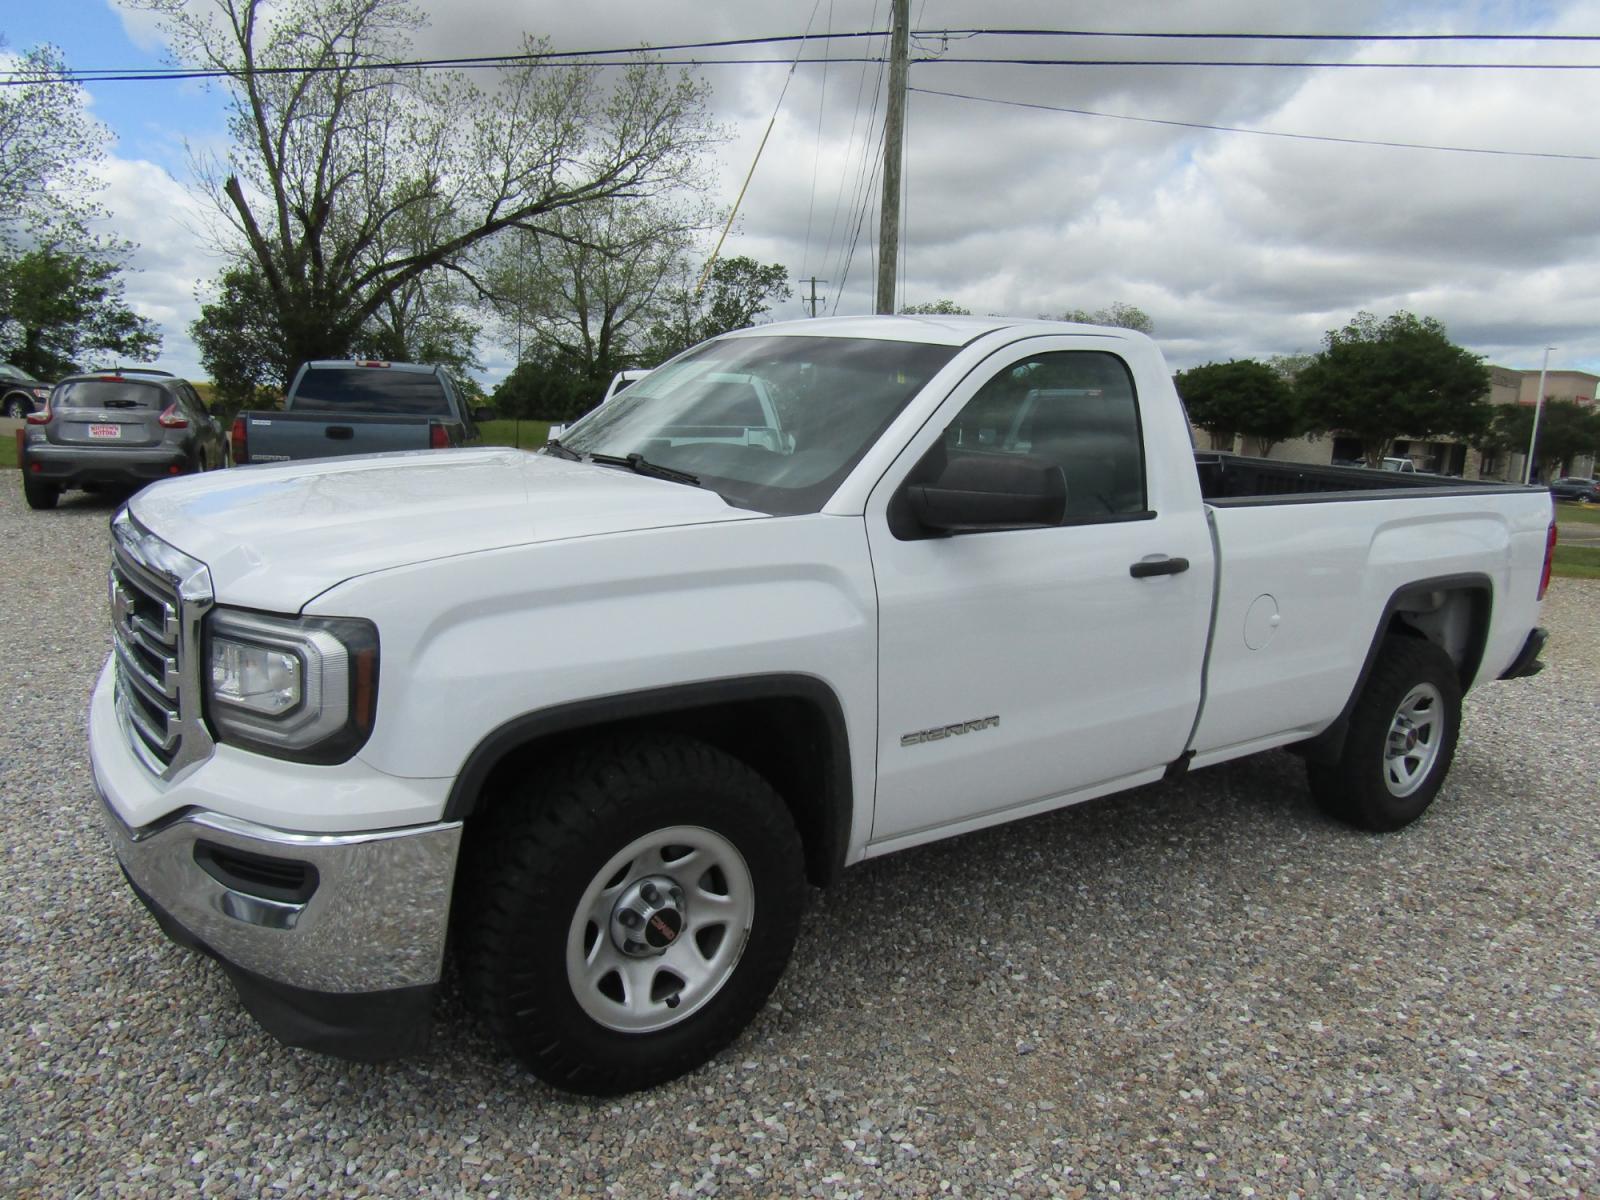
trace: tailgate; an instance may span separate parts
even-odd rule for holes
[[[339,414],[275,412],[244,414],[248,462],[257,463],[383,452],[426,449],[431,445],[431,425],[437,423],[425,416],[353,413]]]

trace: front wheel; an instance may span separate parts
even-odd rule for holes
[[[1306,764],[1312,793],[1326,812],[1373,832],[1398,830],[1421,816],[1439,792],[1451,764],[1459,733],[1462,693],[1454,662],[1441,648],[1425,640],[1391,634],[1380,646],[1379,656],[1353,712],[1341,758],[1334,764]]]
[[[12,397],[5,402],[4,409],[4,415],[9,418],[19,420],[25,419],[33,410],[31,405],[17,397]]]
[[[463,971],[471,997],[499,1038],[535,1074],[558,1088],[607,1096],[650,1086],[692,1070],[726,1046],[753,1019],[781,975],[795,940],[804,887],[799,837],[782,798],[751,768],[708,745],[687,739],[647,738],[597,744],[503,798],[474,838],[467,865],[478,888],[461,928]]]

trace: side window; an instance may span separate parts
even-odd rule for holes
[[[1066,492],[1064,524],[1120,519],[1146,511],[1145,470],[1136,398],[1131,375],[1120,357],[1099,351],[1065,351],[1041,354],[1010,365],[984,384],[946,430],[942,445],[947,464],[968,456],[1025,456],[1060,469]]]

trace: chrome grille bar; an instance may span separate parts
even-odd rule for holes
[[[113,558],[109,581],[112,616],[117,710],[130,744],[147,769],[168,780],[185,768],[209,756],[214,744],[202,720],[200,679],[201,621],[214,600],[207,568],[142,528],[124,508],[113,521]]]
[[[166,684],[150,675],[144,666],[119,636],[113,645],[120,671],[119,682],[126,684],[131,683],[143,696],[152,707],[158,710],[168,724],[175,724],[180,718],[180,713],[171,704],[178,699],[176,683]]]

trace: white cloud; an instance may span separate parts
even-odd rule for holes
[[[139,48],[148,52],[164,50],[166,46],[166,39],[159,26],[160,17],[147,10],[132,8],[113,0],[108,0],[108,5],[120,20],[124,32],[132,43]]]
[[[111,213],[108,230],[136,242],[123,277],[127,300],[132,310],[160,324],[163,337],[160,365],[188,378],[203,378],[198,352],[188,334],[188,325],[199,315],[195,289],[212,279],[224,264],[212,248],[209,230],[214,216],[208,202],[150,162],[111,157],[103,165],[101,174],[106,186],[99,198]]]
[[[1324,332],[1364,308],[1384,315],[1402,306],[1441,318],[1459,340],[1507,365],[1528,366],[1552,342],[1562,365],[1600,366],[1600,238],[1593,217],[1600,165],[1302,142],[1051,113],[912,94],[909,114],[904,297],[911,301],[950,296],[978,312],[1040,313],[1127,300],[1148,310],[1173,363],[1316,349]],[[1096,111],[1344,137],[1562,152],[1593,152],[1592,114],[1600,109],[1600,83],[1591,72],[1432,71],[958,66],[928,63],[912,68],[912,85]],[[724,254],[745,253],[826,278],[830,302],[841,284],[878,66],[838,64],[798,69]],[[1042,2],[929,0],[912,8],[918,27],[1049,27],[1288,31],[1590,31],[1600,26],[1600,0],[1556,2],[1537,26],[1518,2],[1397,7],[1373,0],[1314,10],[1262,0]],[[431,56],[511,48],[529,31],[567,49],[799,32],[811,6],[760,0],[733,5],[595,0],[579,5],[501,0],[438,2],[417,49]],[[119,232],[142,244],[129,296],[165,326],[168,358],[183,366],[195,281],[213,277],[219,265],[194,231],[204,206],[150,164],[112,162]],[[1515,44],[1388,45],[971,39],[942,47],[945,58],[978,53],[1087,57],[1200,57],[1514,61],[1574,52]],[[718,158],[713,199],[726,207],[739,189],[783,83],[786,67],[707,67],[717,116],[735,133]],[[839,312],[869,309],[877,207],[872,197]],[[834,0],[833,30],[883,25],[887,6],[865,0]],[[152,37],[142,18],[123,13],[132,37]],[[794,51],[780,47],[736,54],[783,57]],[[501,368],[503,355],[485,345],[484,358]],[[777,315],[802,316],[798,297]]]

